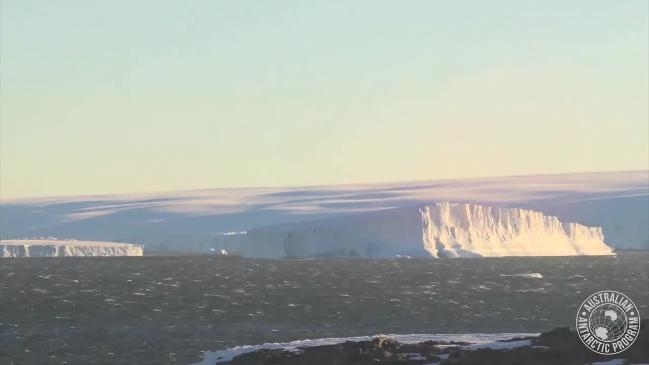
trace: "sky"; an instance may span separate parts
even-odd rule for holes
[[[55,1],[1,0],[0,5],[0,198],[123,193],[204,188],[317,185],[588,171],[649,169],[649,0],[503,1],[198,1]]]

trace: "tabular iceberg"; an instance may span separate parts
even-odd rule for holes
[[[256,228],[240,235],[223,237],[215,243],[225,249],[239,252],[247,257],[273,258],[278,257],[347,256],[378,257],[410,256],[425,257],[476,257],[531,256],[610,255],[614,252],[605,242],[600,227],[589,227],[575,223],[563,223],[558,218],[534,211],[516,208],[494,207],[471,204],[442,202],[429,205],[422,208],[398,208],[346,217]]]
[[[399,208],[423,207],[433,202],[458,201],[489,206],[506,206],[539,211],[558,218],[563,222],[578,222],[588,226],[601,227],[608,245],[616,249],[649,249],[649,170],[637,171],[517,176],[470,179],[434,180],[357,185],[341,185],[281,188],[214,189],[174,192],[97,196],[60,197],[7,200],[0,199],[0,239],[23,237],[76,236],[99,241],[125,241],[142,243],[149,249],[179,251],[210,252],[214,240],[221,241],[225,231],[235,234],[265,226],[326,219]],[[415,208],[410,214],[419,226],[420,213]]]
[[[438,203],[421,209],[422,225],[423,230],[422,239],[424,248],[434,257],[489,256],[558,256],[581,255],[612,255],[612,249],[605,244],[601,228],[597,227],[589,227],[575,223],[561,223],[557,217],[547,216],[539,212],[522,209],[493,207],[469,204]]]
[[[143,246],[139,245],[124,243],[93,241],[59,240],[0,240],[0,257],[57,257],[80,256],[143,256]]]

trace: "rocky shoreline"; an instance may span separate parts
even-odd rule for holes
[[[238,355],[228,361],[218,360],[214,363],[225,363],[233,365],[296,365],[300,364],[319,365],[402,364],[434,364],[438,365],[453,364],[462,365],[495,364],[584,364],[603,362],[610,364],[628,364],[649,363],[649,319],[642,319],[640,334],[633,346],[621,354],[610,356],[599,355],[588,350],[579,340],[576,333],[568,328],[558,328],[535,337],[518,338],[486,344],[473,344],[465,342],[428,341],[412,344],[400,343],[388,337],[381,336],[368,341],[354,342],[350,341],[339,344],[288,349],[264,349]],[[617,362],[611,361],[618,358]]]

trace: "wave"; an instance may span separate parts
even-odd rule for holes
[[[539,273],[519,273],[515,274],[501,274],[498,276],[505,277],[519,277],[528,278],[539,279],[543,278],[543,275]]]

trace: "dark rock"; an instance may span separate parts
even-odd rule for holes
[[[230,363],[234,365],[361,365],[370,364],[393,365],[437,363],[444,365],[448,364],[469,365],[499,364],[508,365],[533,365],[550,364],[581,365],[597,361],[605,361],[617,358],[626,359],[632,363],[649,362],[649,319],[641,321],[641,332],[634,345],[628,350],[620,354],[611,356],[599,355],[590,351],[581,342],[575,333],[565,326],[542,334],[536,338],[520,338],[508,340],[503,342],[530,340],[532,345],[509,349],[493,349],[487,348],[475,350],[462,349],[466,342],[447,342],[427,341],[415,344],[401,344],[389,337],[381,336],[370,341],[354,342],[346,342],[342,344],[302,348],[298,351],[274,350],[262,350],[238,356]],[[445,345],[441,349],[438,345]]]

